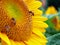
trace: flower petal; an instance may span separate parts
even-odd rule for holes
[[[36,29],[37,28],[33,28],[33,33],[34,33],[40,37],[40,39],[47,39],[45,37],[41,31]]]
[[[21,42],[18,42],[11,40],[10,39],[11,45],[25,45],[25,44]]]
[[[33,26],[35,27],[46,28],[49,26],[45,23],[41,21],[33,21]]]
[[[25,42],[29,45],[41,45],[46,43],[45,40],[43,41],[40,39],[41,38],[35,35],[33,33],[31,37],[28,41]]]
[[[8,38],[5,34],[0,33],[0,38],[9,45],[11,45],[11,44]]]
[[[30,2],[32,3],[28,4],[29,9],[32,10],[38,9],[38,8],[42,6],[42,3],[38,1],[33,1],[35,2]]]
[[[46,17],[40,16],[32,16],[32,20],[35,21],[46,21],[48,19]]]
[[[39,16],[43,14],[43,11],[42,11],[38,9],[34,9],[36,10],[32,10],[32,13],[33,11],[35,16],[39,15]]]

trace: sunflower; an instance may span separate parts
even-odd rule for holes
[[[60,29],[60,21],[58,16],[57,16],[52,19],[52,23],[55,24],[55,28],[58,32]]]
[[[37,10],[34,10],[34,11],[33,10],[30,10],[30,7],[29,8],[25,5],[25,2],[23,0],[1,0],[1,2],[0,2],[0,38],[1,38],[1,43],[2,45],[46,45],[47,42],[46,37],[43,34],[42,32],[45,32],[45,28],[47,28],[48,26],[46,23],[43,22],[48,19],[47,18],[41,16],[41,17],[38,15],[40,12],[38,13],[38,12],[35,13],[34,11],[37,11],[38,9],[37,8],[39,8],[39,5],[36,5],[37,7],[36,8]],[[31,2],[31,3],[39,4],[41,2],[37,1],[38,3],[35,2]],[[33,11],[33,13],[31,11]],[[37,15],[35,15],[36,13]],[[31,0],[28,0],[31,1]],[[35,6],[35,5],[32,5]],[[33,0],[32,1],[33,1]],[[34,0],[35,1],[35,0]],[[31,6],[31,5],[30,5]],[[39,10],[40,11],[40,10]],[[33,13],[34,13],[34,14]],[[32,16],[33,15],[33,16]]]
[[[57,12],[57,11],[54,6],[51,6],[47,8],[46,13],[47,15],[52,14],[56,14]]]

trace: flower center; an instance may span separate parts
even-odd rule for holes
[[[18,5],[17,5],[18,7],[14,7],[14,5],[11,5],[11,3],[7,5],[7,7],[6,6],[1,4],[2,5],[0,9],[0,28],[1,30],[0,31],[1,31],[1,33],[5,33],[8,36],[8,38],[14,40],[14,41],[25,41],[25,40],[28,40],[30,36],[32,31],[31,31],[31,15],[29,15],[29,12],[26,6],[25,6],[25,4],[23,3],[23,1],[20,2],[22,4],[19,4],[19,1],[18,2],[15,2],[16,4],[18,4]],[[21,10],[20,9],[18,10],[18,8],[19,6],[22,6],[20,7],[21,8]],[[18,5],[20,5],[18,6]]]

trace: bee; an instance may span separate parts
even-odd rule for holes
[[[31,11],[29,11],[29,14],[33,16],[34,16],[34,13]]]

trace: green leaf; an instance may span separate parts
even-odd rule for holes
[[[47,45],[60,45],[60,33],[56,34],[52,36],[48,37],[48,41]]]

